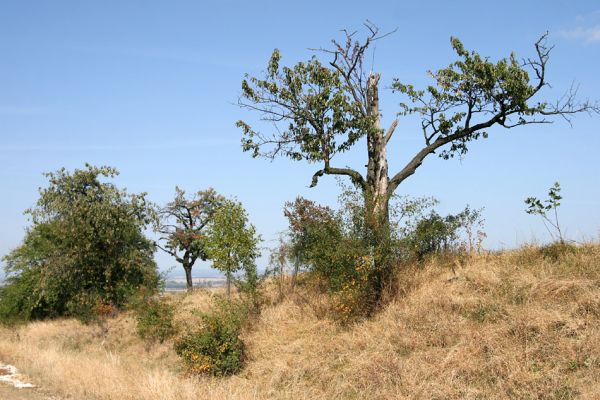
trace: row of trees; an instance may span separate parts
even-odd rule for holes
[[[551,50],[544,34],[535,44],[534,57],[520,60],[514,55],[494,61],[466,49],[456,37],[450,40],[458,60],[430,74],[432,84],[421,90],[394,78],[390,83],[391,89],[403,97],[395,118],[384,129],[379,100],[380,75],[365,68],[365,61],[372,44],[386,36],[372,23],[366,23],[366,38],[359,40],[355,32],[344,31],[343,41],[333,41],[333,48],[320,49],[310,60],[289,67],[280,65],[281,52],[274,50],[263,76],[245,76],[239,106],[254,111],[275,130],[269,134],[240,119],[243,149],[256,157],[276,158],[281,156],[320,165],[312,177],[311,186],[315,186],[324,175],[348,176],[358,194],[351,209],[352,224],[340,225],[328,209],[301,201],[287,209],[292,232],[297,231],[296,244],[304,249],[297,259],[309,256],[312,267],[340,288],[355,280],[363,282],[366,303],[377,304],[398,258],[394,253],[397,241],[390,203],[397,189],[433,153],[445,159],[466,156],[471,142],[487,137],[493,127],[510,129],[526,125],[551,123],[556,116],[569,120],[574,113],[600,113],[599,103],[577,100],[576,91],[570,90],[555,103],[538,98],[547,86],[546,72]],[[29,211],[33,222],[22,245],[6,257],[8,284],[2,291],[1,310],[6,296],[14,296],[8,311],[30,317],[71,313],[78,307],[103,302],[119,306],[134,288],[157,281],[156,267],[151,258],[156,245],[176,258],[185,271],[189,289],[192,269],[197,260],[209,260],[228,277],[228,292],[233,274],[242,267],[250,280],[256,279],[257,235],[240,203],[226,198],[209,189],[187,198],[179,188],[173,201],[159,209],[150,206],[143,194],[133,196],[100,179],[114,177],[115,169],[88,167],[70,174],[64,170],[49,174],[50,186],[42,191],[36,207]],[[387,145],[393,138],[401,118],[413,114],[419,116],[424,145],[394,174],[389,174]],[[475,217],[471,211],[450,218],[432,214],[417,227],[423,232],[447,232]],[[364,143],[366,147],[366,171],[346,166],[333,165],[338,155]],[[530,212],[544,216],[560,199],[545,206],[532,200]],[[425,251],[445,246],[451,235],[442,241],[415,241]],[[150,242],[142,233],[150,223],[160,235],[158,243]],[[302,233],[307,223],[313,232],[310,236]]]
[[[161,209],[149,202],[145,193],[131,195],[109,181],[119,173],[116,169],[109,167],[97,167],[86,164],[85,169],[77,169],[71,173],[63,169],[45,174],[49,182],[48,187],[40,189],[40,196],[34,208],[25,211],[32,220],[21,245],[4,257],[6,277],[5,285],[0,290],[0,319],[4,321],[34,319],[70,315],[87,319],[99,309],[120,308],[143,287],[152,292],[158,288],[160,277],[153,258],[157,243],[146,237],[144,231],[151,227],[162,234],[159,247],[175,256],[184,268],[191,289],[191,269],[197,259],[212,259],[214,267],[226,273],[228,284],[228,294],[234,272],[244,268],[251,280],[256,273],[255,260],[259,255],[257,247],[260,239],[241,204],[237,201],[220,196],[211,189],[198,193],[188,200],[179,188],[175,200]]]

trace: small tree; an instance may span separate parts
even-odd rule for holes
[[[143,230],[150,222],[150,213],[144,194],[132,195],[103,180],[118,175],[117,169],[107,167],[96,167],[86,164],[86,168],[69,173],[64,168],[59,171],[45,174],[49,181],[48,187],[40,189],[40,197],[35,207],[25,212],[31,216],[32,222],[21,245],[6,256],[7,285],[0,294],[0,319],[18,318],[25,319],[72,315],[87,319],[97,306],[121,306],[141,286],[155,288],[158,283],[158,276],[153,258],[154,246],[143,234]]]
[[[217,209],[223,204],[225,198],[211,188],[196,193],[190,198],[185,198],[185,192],[176,186],[176,198],[158,211],[155,223],[155,230],[162,235],[157,245],[162,250],[174,257],[182,266],[185,272],[187,289],[191,291],[193,287],[192,276],[192,268],[198,259],[205,261],[207,257],[206,248],[207,230]]]
[[[559,182],[555,182],[553,187],[549,188],[548,197],[542,204],[542,201],[534,197],[530,197],[525,200],[525,202],[528,206],[527,213],[533,215],[538,215],[541,217],[545,227],[553,240],[557,240],[561,243],[564,243],[564,238],[559,223],[557,209],[560,205],[560,201],[563,197],[559,195],[561,190]],[[548,212],[552,212],[553,216],[548,217]],[[551,227],[555,230],[554,234],[550,228]]]
[[[227,294],[230,298],[232,275],[243,268],[251,272],[255,270],[255,259],[259,256],[258,245],[260,238],[257,234],[255,228],[248,220],[247,214],[241,203],[227,199],[218,209],[211,224],[206,244],[207,255],[213,262],[215,268],[225,273],[227,285]]]

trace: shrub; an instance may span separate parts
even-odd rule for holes
[[[157,342],[162,343],[167,339],[173,336],[177,332],[173,323],[174,313],[174,306],[163,298],[150,298],[143,302],[136,310],[137,332],[140,337],[150,343]]]
[[[354,256],[360,253],[355,251],[357,243],[346,236],[343,231],[341,221],[329,207],[323,207],[312,201],[299,197],[293,202],[289,202],[285,204],[284,214],[288,219],[290,227],[290,250],[289,255],[301,264],[317,278],[326,282],[331,290],[337,291],[346,280],[354,267]]]
[[[240,338],[241,328],[248,315],[248,308],[241,302],[225,301],[218,304],[217,309],[211,313],[202,315],[202,322],[200,327],[189,331],[175,342],[175,351],[182,358],[187,373],[192,375],[205,374],[219,376],[235,374],[242,369],[244,360],[244,343]]]
[[[351,188],[346,188],[340,197],[340,208],[337,212],[328,207],[321,206],[312,201],[300,198],[286,204],[284,212],[289,222],[289,242],[282,245],[285,251],[276,253],[278,266],[286,263],[281,257],[290,259],[295,266],[301,265],[316,282],[323,283],[333,297],[336,317],[345,323],[373,313],[383,300],[384,290],[390,287],[394,270],[400,261],[418,259],[432,253],[473,249],[473,233],[476,228],[479,241],[484,235],[479,229],[482,225],[480,210],[472,210],[468,207],[458,214],[442,217],[431,209],[438,203],[435,199],[426,197],[419,198],[395,197],[390,209],[391,220],[389,226],[365,226],[365,206],[362,194]]]
[[[575,244],[565,242],[558,241],[540,247],[540,252],[544,257],[553,261],[557,261],[560,260],[569,254],[573,254],[577,253],[578,248]]]
[[[371,300],[372,288],[370,287],[373,270],[373,258],[368,256],[364,256],[357,260],[352,276],[347,279],[341,286],[341,287],[335,294],[334,304],[335,316],[341,324],[346,324],[366,315],[372,310],[373,306]]]
[[[31,216],[32,225],[27,232],[22,244],[5,257],[5,270],[8,278],[0,303],[0,314],[4,320],[47,318],[66,315],[88,320],[93,316],[95,306],[100,303],[119,307],[125,304],[130,296],[142,286],[155,288],[158,283],[156,265],[153,259],[154,244],[143,235],[143,230],[150,221],[149,210],[144,195],[130,195],[102,179],[117,176],[117,171],[109,167],[94,167],[86,164],[86,169],[78,170],[71,174],[63,169],[46,175],[49,180],[49,186],[40,190],[40,197],[35,208],[26,212]]]
[[[4,287],[0,287],[0,322],[8,325],[16,323],[20,321],[26,321],[35,317],[37,312],[45,313],[43,310],[44,306],[36,303],[36,299],[39,298],[38,289],[38,284],[40,277],[40,273],[39,269],[32,269],[28,268],[23,270],[21,274],[17,276],[9,276]]]
[[[450,214],[445,217],[440,216],[437,212],[431,211],[429,215],[419,220],[416,224],[414,230],[401,239],[401,245],[406,249],[405,253],[410,258],[421,259],[430,254],[445,252],[463,252],[467,250],[473,251],[473,230],[483,226],[483,221],[481,215],[481,210],[472,210],[467,206],[464,210],[456,214]],[[485,235],[481,230],[477,230],[478,241],[477,245],[479,248],[480,242]]]

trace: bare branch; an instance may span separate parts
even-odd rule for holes
[[[310,187],[315,187],[318,183],[318,179],[325,174],[330,175],[342,175],[349,176],[354,184],[360,187],[363,192],[366,188],[364,179],[360,173],[350,168],[339,168],[329,167],[327,164],[323,169],[319,170],[313,175]]]
[[[392,136],[399,122],[399,120],[397,119],[395,119],[390,126],[387,131],[385,137],[385,143],[388,143]]]

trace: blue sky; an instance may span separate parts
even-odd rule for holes
[[[494,59],[516,52],[521,57],[532,55],[534,41],[547,30],[555,46],[547,73],[553,87],[544,94],[549,101],[558,98],[574,81],[580,84],[580,98],[600,98],[600,3],[593,1],[506,1],[502,2],[456,1],[403,2],[311,1],[293,2],[271,1],[104,1],[100,2],[3,0],[0,11],[0,256],[21,242],[28,222],[22,211],[36,203],[38,187],[46,184],[41,173],[64,167],[72,169],[87,163],[116,166],[121,172],[116,182],[134,192],[148,191],[150,199],[161,204],[173,198],[175,184],[191,192],[211,186],[221,193],[241,199],[267,246],[286,225],[282,212],[283,203],[301,195],[333,206],[339,191],[333,178],[323,178],[317,188],[309,189],[310,177],[318,167],[286,160],[270,161],[254,159],[241,152],[235,121],[241,118],[252,120],[253,116],[235,105],[244,73],[256,74],[263,70],[274,47],[281,49],[284,65],[310,58],[309,48],[327,46],[342,28],[359,29],[366,18],[385,30],[399,29],[395,34],[377,43],[373,68],[381,73],[384,87],[395,78],[420,86],[428,83],[426,71],[444,67],[454,60],[448,38],[458,36],[468,47]],[[564,199],[560,217],[569,237],[580,240],[598,238],[600,223],[600,160],[596,154],[600,145],[599,118],[579,115],[571,128],[567,123],[492,131],[489,139],[474,144],[464,161],[429,158],[413,177],[400,186],[398,193],[416,196],[429,195],[440,199],[440,213],[455,212],[467,205],[484,207],[489,248],[512,247],[534,238],[548,240],[541,221],[524,213],[523,199],[531,195],[543,196],[554,181],[562,182]],[[389,150],[391,173],[399,169],[420,146],[422,138],[417,120],[402,119]],[[384,122],[390,122],[397,110],[400,99],[387,90],[380,95]],[[365,151],[360,147],[344,156],[343,162],[358,168],[365,164]],[[175,264],[168,256],[157,256],[162,269]],[[195,275],[208,275],[207,265],[198,268]]]

